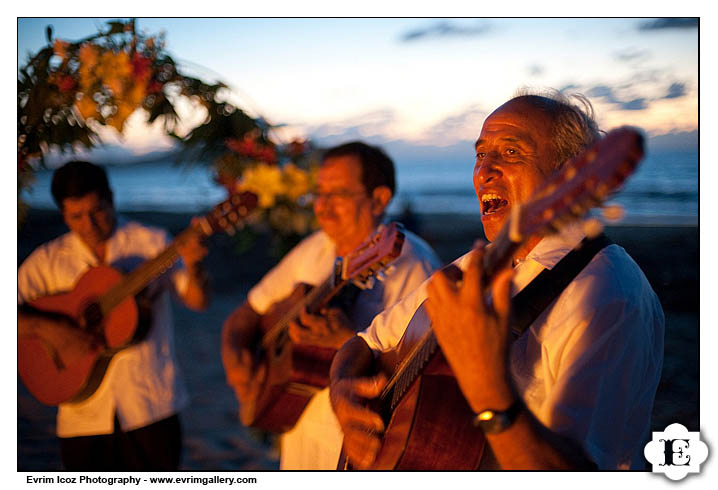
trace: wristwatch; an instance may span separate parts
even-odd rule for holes
[[[514,422],[523,409],[524,405],[520,398],[517,398],[508,409],[504,411],[489,409],[481,411],[474,419],[474,426],[481,428],[485,434],[497,434],[502,432],[509,428]]]

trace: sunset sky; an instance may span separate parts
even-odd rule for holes
[[[379,141],[399,141],[440,147],[475,139],[484,117],[521,87],[552,88],[585,94],[593,103],[600,124],[605,130],[625,123],[642,127],[649,136],[697,130],[698,122],[698,22],[678,19],[611,18],[547,19],[398,18],[370,19],[190,19],[138,18],[137,27],[151,35],[165,31],[167,49],[185,72],[210,80],[222,80],[232,88],[234,101],[250,112],[288,126],[285,133],[335,141],[358,137]],[[52,24],[55,38],[76,40],[96,32],[109,19],[63,19],[37,18],[18,20],[18,65],[26,63],[27,54],[45,46],[45,25]],[[149,131],[135,120],[124,141],[127,146],[147,150],[169,146],[159,131]]]

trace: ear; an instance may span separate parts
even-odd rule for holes
[[[383,215],[386,208],[391,200],[393,196],[391,191],[389,187],[385,186],[379,186],[374,189],[372,196],[372,214],[377,217]]]

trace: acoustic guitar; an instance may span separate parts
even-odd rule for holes
[[[70,292],[41,297],[29,303],[29,310],[36,312],[46,312],[48,317],[63,315],[74,320],[78,326],[96,335],[101,341],[99,345],[75,362],[65,366],[50,346],[36,335],[19,335],[18,340],[18,370],[20,377],[31,394],[41,402],[50,406],[68,402],[78,402],[86,399],[96,391],[104,376],[112,356],[120,350],[132,344],[138,325],[138,308],[134,296],[152,281],[168,270],[179,257],[176,246],[193,233],[208,236],[217,231],[233,232],[257,205],[258,200],[255,194],[247,192],[233,195],[228,199],[214,207],[210,213],[199,219],[198,227],[190,227],[178,235],[169,246],[156,257],[144,263],[125,276],[116,269],[104,265],[91,268],[82,275]]]
[[[371,469],[424,470],[470,470],[478,468],[484,456],[485,440],[482,431],[473,425],[474,414],[465,399],[431,329],[412,344],[403,337],[395,350],[384,356],[380,363],[389,376],[387,384],[380,395],[370,404],[384,419],[386,427],[376,459]],[[483,262],[484,284],[489,284],[497,272],[509,263],[517,249],[531,236],[556,232],[568,222],[582,218],[590,208],[600,204],[632,174],[643,155],[643,136],[632,128],[622,127],[610,132],[590,149],[568,162],[548,180],[529,202],[513,207],[511,216],[496,238],[486,250]],[[351,466],[342,450],[338,468],[348,470]],[[601,233],[596,221],[591,221],[593,229],[589,235]],[[461,277],[461,271],[454,267],[451,271],[458,281]]]
[[[257,343],[254,355],[266,368],[266,378],[260,389],[251,397],[240,404],[240,419],[244,425],[278,433],[286,432],[294,426],[310,400],[318,391],[328,386],[330,365],[336,349],[312,345],[294,344],[289,337],[289,324],[296,319],[305,308],[310,314],[319,312],[352,281],[365,281],[370,277],[379,273],[392,261],[400,255],[404,240],[404,234],[399,223],[391,223],[376,233],[346,257],[337,258],[333,273],[322,283],[311,290],[304,284],[298,285],[290,296],[274,304],[261,319],[262,336]]]

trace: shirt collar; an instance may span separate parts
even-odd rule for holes
[[[525,287],[545,269],[551,269],[564,257],[579,244],[585,235],[579,222],[564,227],[560,233],[545,236],[514,269],[514,275],[512,279],[513,285],[513,294],[515,295]]]
[[[533,261],[538,263],[545,268],[552,269],[557,263],[580,243],[585,236],[581,223],[573,223],[566,226],[558,233],[545,236],[529,253],[524,261]]]

